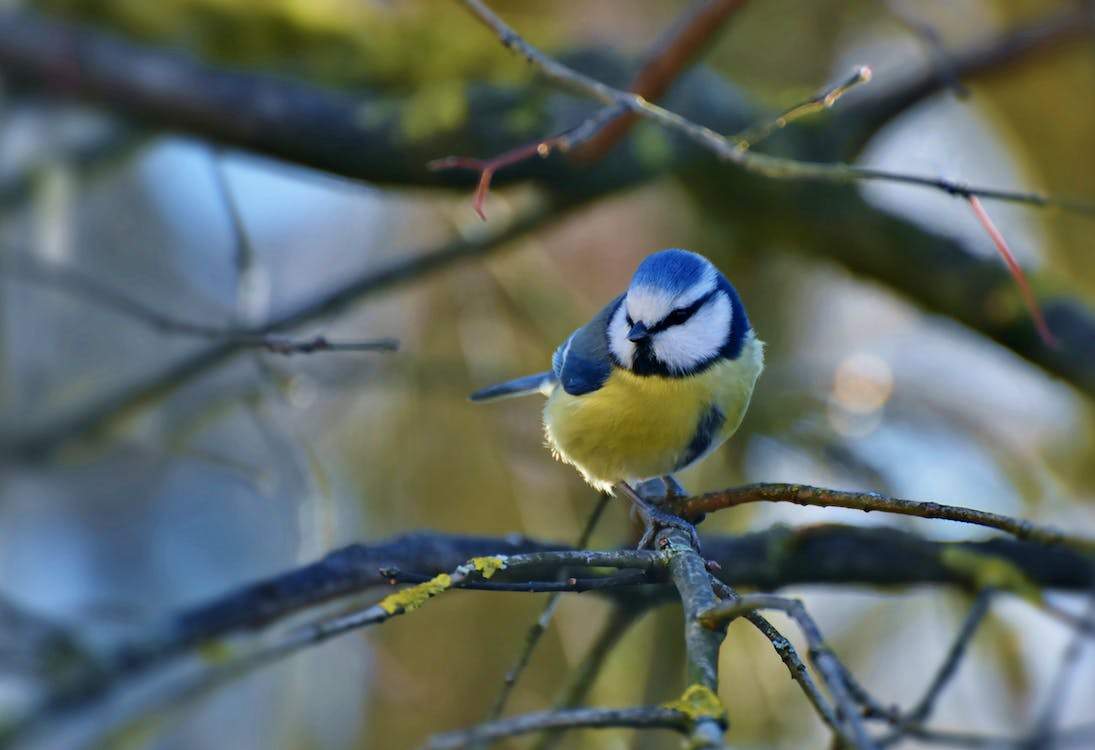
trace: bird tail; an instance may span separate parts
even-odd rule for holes
[[[471,394],[468,398],[474,402],[482,402],[528,395],[539,392],[547,394],[557,380],[551,371],[547,371],[504,382],[481,389]]]

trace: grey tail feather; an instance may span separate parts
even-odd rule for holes
[[[552,372],[548,371],[504,382],[481,389],[471,394],[468,398],[474,402],[481,402],[527,395],[543,391],[546,386],[554,382],[555,377]]]

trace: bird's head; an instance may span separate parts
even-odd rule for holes
[[[735,358],[740,351],[743,337],[749,329],[748,319],[735,291],[714,265],[700,255],[680,249],[667,249],[648,256],[639,266],[626,293],[610,319],[607,332],[609,347],[617,364],[637,374],[682,377],[698,373],[722,357]]]

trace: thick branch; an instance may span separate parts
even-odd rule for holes
[[[670,575],[681,599],[687,664],[686,677],[689,689],[696,685],[717,695],[719,650],[725,634],[725,628],[713,630],[704,626],[699,619],[700,614],[716,606],[718,602],[709,582],[708,570],[703,559],[692,545],[688,534],[678,529],[669,528],[656,535],[656,546],[664,549],[670,554],[669,565]],[[722,737],[726,728],[718,719],[707,717],[696,721],[692,728],[689,749],[722,748]]]
[[[557,555],[562,547],[520,538],[465,537],[422,532],[371,545],[355,545],[336,551],[315,563],[230,592],[212,602],[178,613],[152,632],[101,658],[86,675],[65,682],[58,693],[46,699],[41,712],[12,726],[12,732],[29,732],[82,709],[92,710],[115,690],[205,643],[219,642],[234,634],[265,627],[282,618],[388,584],[392,568],[428,576],[452,571],[470,558],[488,555],[526,555],[541,552],[542,569],[531,565],[520,571],[524,580],[550,581],[558,567],[619,564],[641,568],[658,564],[664,554],[623,550],[617,553],[582,552],[578,557]],[[1004,539],[964,544],[930,542],[913,534],[889,529],[828,526],[794,530],[779,528],[738,537],[708,537],[703,542],[704,555],[721,565],[720,576],[739,585],[769,588],[801,583],[906,585],[919,584],[970,585],[968,572],[947,563],[948,551],[956,549],[1016,566],[1033,586],[1088,591],[1095,585],[1095,574],[1088,559],[1072,551]],[[198,690],[372,620],[368,610],[359,609],[340,616],[315,619],[268,645],[261,644],[240,652],[236,661],[210,672],[207,668],[176,689]],[[512,570],[499,570],[490,582],[517,581]],[[699,659],[694,674],[707,684],[712,678]],[[612,596],[641,597],[649,593],[632,589]],[[698,590],[688,582],[689,597]],[[694,603],[705,597],[697,593]]]

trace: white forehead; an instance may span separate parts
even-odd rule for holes
[[[655,324],[675,309],[687,307],[716,288],[718,273],[709,263],[694,283],[680,291],[675,291],[670,284],[663,285],[644,283],[634,285],[628,290],[624,303],[633,321],[641,321],[649,325]]]

